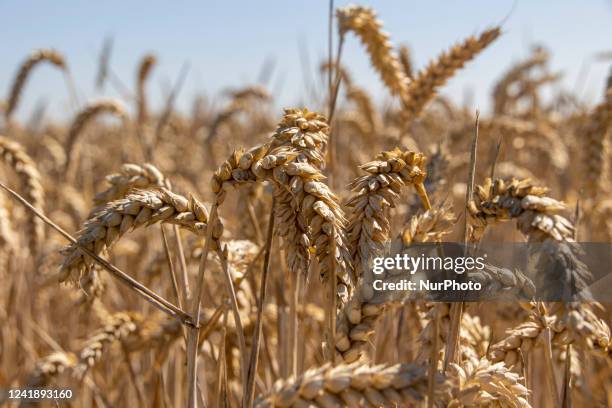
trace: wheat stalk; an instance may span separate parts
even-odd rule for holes
[[[137,74],[137,124],[142,127],[146,124],[148,117],[147,101],[145,91],[145,86],[146,82],[157,62],[156,56],[152,54],[146,54],[141,60]]]
[[[16,237],[11,225],[9,214],[5,205],[5,201],[3,197],[0,197],[0,269],[7,271],[9,266],[8,264],[11,253],[17,249]]]

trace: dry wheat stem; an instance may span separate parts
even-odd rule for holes
[[[265,249],[260,291],[258,299],[257,318],[255,331],[250,352],[250,359],[248,368],[248,372],[245,403],[247,407],[252,406],[254,397],[255,387],[255,378],[257,374],[257,370],[261,335],[262,335],[263,313],[266,298],[270,258],[272,247],[275,215],[274,217],[275,201],[273,200],[269,218]]]
[[[8,272],[11,253],[17,249],[16,236],[12,228],[8,212],[5,206],[5,201],[3,196],[0,196],[0,269]]]

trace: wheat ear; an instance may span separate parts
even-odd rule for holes
[[[348,365],[343,364],[334,367],[327,365],[306,372],[297,378],[292,378],[275,383],[271,392],[258,398],[255,403],[257,408],[272,407],[348,407],[369,406],[384,407],[407,406],[414,406],[421,403],[425,400],[427,387],[427,373],[424,367],[412,364],[399,364],[391,366],[381,365],[374,366],[360,365],[356,363]],[[449,383],[440,375],[436,375],[436,392],[435,396],[437,404],[444,404],[449,397]]]
[[[42,210],[45,204],[45,197],[44,190],[41,183],[41,177],[36,164],[19,143],[2,136],[0,136],[0,155],[3,161],[14,170],[21,182],[25,198],[36,208]],[[38,247],[44,239],[45,232],[44,223],[37,217],[28,217],[28,225],[29,245],[32,255],[36,253]]]
[[[108,322],[90,338],[86,342],[79,352],[78,360],[74,368],[74,373],[78,378],[82,378],[85,374],[95,363],[101,359],[103,353],[114,343],[120,341],[131,333],[137,330],[138,325],[143,317],[136,313],[119,312],[108,317]]]
[[[355,292],[348,303],[344,306],[337,317],[336,338],[336,351],[343,362],[351,363],[361,358],[364,354],[371,338],[374,333],[374,327],[389,305],[385,303],[367,301],[370,292],[367,288]],[[447,206],[429,210],[415,217],[415,221],[411,227],[415,231],[420,231],[410,238],[410,242],[426,242],[430,239],[435,239],[448,233],[453,224],[454,216]]]
[[[106,176],[106,181],[111,186],[96,195],[93,201],[95,206],[88,218],[92,218],[93,215],[103,208],[106,203],[123,198],[133,189],[144,189],[154,187],[164,187],[166,184],[166,178],[155,166],[149,163],[142,165],[128,163],[121,166],[120,171]]]
[[[99,254],[113,245],[123,235],[132,229],[160,222],[174,224],[200,235],[205,235],[208,224],[208,211],[194,196],[188,199],[163,188],[155,190],[147,190],[137,191],[129,195],[124,199],[113,201],[107,205],[92,218],[87,220],[82,230],[78,233],[77,240],[80,244]],[[71,244],[62,251],[65,257],[60,269],[60,280],[77,282],[94,262],[74,245]],[[219,221],[214,227],[213,236],[216,240],[221,236],[223,228]]]
[[[152,54],[147,54],[142,59],[139,66],[137,74],[137,120],[138,126],[143,126],[146,124],[148,117],[148,113],[145,89],[146,82],[157,62],[156,56]]]
[[[332,267],[336,268],[338,304],[345,302],[353,285],[353,279],[345,233],[345,216],[335,195],[323,181],[324,177],[320,169],[324,167],[324,153],[327,140],[328,127],[325,118],[315,112],[297,109],[287,109],[269,143],[254,147],[246,152],[239,150],[234,152],[230,158],[217,169],[211,182],[213,191],[217,196],[218,203],[223,203],[225,192],[246,183],[269,181],[274,185],[277,202],[277,232],[283,237],[288,249],[289,265],[294,272],[306,273],[311,254],[315,253],[319,261],[322,281],[328,281]]]
[[[376,13],[372,8],[355,5],[351,5],[346,7],[337,9],[336,13],[338,21],[338,28],[342,37],[346,32],[353,31],[360,39],[365,46],[370,57],[370,61],[381,77],[386,86],[392,94],[401,96],[406,94],[410,80],[406,75],[403,69],[400,61],[394,51],[392,46],[389,41],[389,34],[383,31],[382,26],[382,22],[376,18]]]
[[[66,143],[66,159],[65,170],[69,175],[75,167],[78,161],[77,157],[73,157],[75,154],[75,148],[79,137],[86,125],[99,115],[105,113],[109,113],[118,116],[124,120],[127,116],[126,111],[125,110],[120,102],[112,100],[100,100],[89,105],[79,112],[72,123],[69,130]]]
[[[478,37],[470,36],[463,42],[454,46],[449,50],[440,55],[437,59],[430,63],[427,68],[419,72],[409,86],[405,98],[403,98],[403,110],[404,120],[410,120],[419,115],[429,101],[433,99],[437,89],[441,86],[469,61],[471,60],[485,48],[501,35],[501,30],[498,26],[487,30],[480,34]]]
[[[527,408],[531,406],[527,399],[530,391],[522,384],[523,379],[511,371],[502,363],[492,363],[485,358],[480,359],[469,359],[460,365],[451,364],[450,368],[451,376],[457,381],[457,387],[454,391],[453,398],[448,407],[494,406],[518,408]]]
[[[494,111],[496,115],[507,113],[509,106],[512,101],[512,96],[510,90],[512,85],[528,75],[529,71],[534,68],[546,64],[550,56],[546,50],[542,48],[535,48],[527,59],[518,63],[511,67],[494,86],[493,94],[494,104]]]
[[[557,346],[566,346],[570,344],[577,344],[597,356],[610,360],[612,356],[612,349],[610,329],[602,319],[598,318],[587,304],[579,305],[570,309],[565,319],[548,312],[542,303],[534,304],[527,321],[507,330],[503,339],[491,346],[488,352],[489,359],[494,362],[504,361],[507,366],[520,366],[520,355],[528,352],[542,341],[545,329],[550,329],[552,336],[551,343]]]
[[[560,265],[564,275],[559,278],[568,282],[572,279],[578,289],[586,288],[591,276],[586,265],[576,258],[574,245],[574,225],[556,212],[565,208],[564,204],[545,195],[547,189],[534,186],[527,180],[512,180],[508,182],[501,180],[492,181],[488,178],[483,186],[477,186],[474,201],[470,202],[468,209],[473,222],[473,234],[479,240],[487,225],[516,219],[518,228],[529,241],[544,244],[543,254],[538,261],[546,270],[551,262]],[[605,338],[609,338],[610,329],[604,321],[596,317],[588,303],[583,303],[576,305],[569,304],[564,313],[572,317],[557,321],[557,328],[550,328],[554,333],[568,329],[568,335],[580,338],[591,348],[603,348],[606,354]],[[541,312],[535,321],[529,322],[529,334],[538,335],[533,326],[542,330],[550,326],[552,318]],[[509,340],[511,345],[518,346],[515,340]],[[547,288],[545,280],[540,287]],[[522,329],[517,331],[519,338]]]
[[[17,107],[21,95],[26,81],[34,67],[43,62],[47,62],[64,71],[66,70],[66,65],[64,57],[58,51],[50,49],[41,49],[35,51],[24,61],[20,67],[12,84],[6,108],[4,113],[7,119],[9,119]]]
[[[352,254],[353,265],[357,276],[366,279],[364,290],[369,287],[369,276],[368,261],[374,256],[381,253],[384,245],[389,242],[390,224],[385,210],[394,207],[400,195],[401,188],[407,185],[413,185],[420,196],[426,209],[430,209],[429,201],[423,185],[426,175],[424,170],[425,164],[425,157],[420,153],[396,150],[381,153],[376,160],[362,165],[361,169],[370,174],[356,178],[348,185],[354,192],[352,197],[347,201],[346,206],[351,209],[348,228],[349,241]],[[372,297],[372,292],[362,294],[366,300]]]

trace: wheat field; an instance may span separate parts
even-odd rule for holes
[[[0,389],[37,388],[72,389],[71,401],[0,401],[0,406],[99,407],[607,407],[612,405],[611,305],[594,302],[432,302],[421,300],[382,303],[373,301],[368,260],[390,242],[405,247],[418,243],[536,242],[572,257],[577,242],[612,242],[612,208],[609,137],[612,127],[612,75],[602,87],[599,99],[586,106],[571,92],[544,99],[541,94],[560,79],[545,48],[535,46],[528,57],[501,71],[491,94],[492,113],[483,114],[438,95],[446,83],[493,47],[505,28],[495,26],[456,42],[424,67],[415,67],[408,48],[394,46],[375,10],[360,5],[335,9],[333,24],[337,47],[319,67],[324,98],[315,106],[274,109],[274,95],[261,84],[231,90],[217,98],[224,103],[214,108],[205,98],[194,99],[191,113],[179,113],[171,93],[162,112],[150,110],[147,89],[158,60],[155,54],[144,55],[135,71],[133,98],[89,101],[69,123],[16,119],[20,101],[28,97],[28,77],[39,75],[70,83],[70,62],[57,50],[40,48],[25,57],[0,104],[0,283]],[[342,60],[342,45],[357,41],[394,103],[377,105]],[[534,284],[521,272],[489,266],[479,278],[494,291],[533,295]],[[102,54],[97,75],[101,83],[113,81],[107,55]],[[577,280],[587,275],[579,265],[568,263],[566,272]]]

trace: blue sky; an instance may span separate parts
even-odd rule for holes
[[[149,85],[154,106],[161,105],[163,84],[174,81],[185,61],[191,64],[178,107],[186,108],[197,93],[213,95],[229,87],[238,87],[255,81],[265,59],[275,59],[275,70],[270,86],[277,94],[277,104],[284,106],[308,100],[305,90],[304,74],[312,76],[319,61],[327,54],[327,0],[210,1],[69,1],[0,0],[0,56],[0,99],[5,98],[17,66],[33,48],[54,47],[66,55],[82,100],[91,100],[103,96],[117,96],[108,85],[104,93],[97,92],[94,87],[98,53],[106,36],[113,36],[114,46],[111,62],[113,70],[129,87],[133,87],[136,65],[145,52],[154,51],[160,60]],[[610,63],[592,61],[595,53],[612,49],[612,0],[562,0],[552,1],[520,0],[410,1],[386,0],[361,2],[376,8],[394,44],[405,43],[411,47],[418,68],[455,42],[501,21],[512,11],[503,26],[504,35],[449,83],[441,92],[460,101],[469,89],[473,94],[474,105],[486,110],[489,105],[491,86],[510,64],[528,53],[530,44],[543,43],[553,52],[551,67],[565,74],[563,86],[580,91],[581,98],[591,103],[599,101]],[[73,112],[62,76],[48,67],[40,67],[28,84],[18,115],[26,119],[40,100],[48,101],[51,114],[69,118]],[[358,82],[381,100],[388,97],[357,39],[351,35],[345,48],[344,61]],[[309,57],[306,65],[300,55],[301,46]],[[336,0],[336,5],[344,5],[350,2]]]

